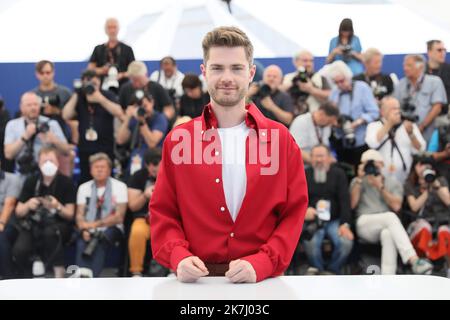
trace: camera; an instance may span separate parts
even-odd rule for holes
[[[137,116],[140,117],[145,117],[146,113],[146,111],[144,107],[143,106],[143,100],[146,96],[150,101],[152,99],[151,95],[146,95],[144,91],[145,90],[140,89],[138,90],[136,90],[134,96],[134,104],[136,104],[138,108],[137,109]]]
[[[298,82],[307,83],[309,77],[307,72],[305,68],[304,67],[300,67],[299,66],[298,71],[297,75],[292,79],[293,86],[294,84],[296,87]]]
[[[351,54],[352,48],[350,44],[346,44],[348,45],[341,45],[342,54],[343,56],[343,60],[346,62],[350,61],[351,57]]]
[[[45,122],[41,123],[37,125],[36,134],[43,133],[47,133],[50,129],[48,122]]]
[[[96,249],[99,243],[103,238],[104,236],[102,232],[97,230],[91,234],[91,239],[88,244],[85,248],[82,254],[84,258],[90,258]]]
[[[444,149],[449,143],[450,145],[450,125],[448,124],[446,125],[445,125],[438,127],[438,131],[440,144]]]
[[[60,102],[60,97],[57,95],[48,95],[50,96],[45,96],[43,99],[43,104],[49,104],[49,105],[57,107],[60,106],[61,100]]]
[[[418,117],[415,113],[416,109],[416,106],[415,105],[411,103],[411,99],[412,98],[408,97],[404,99],[401,108],[401,117],[403,121],[405,120],[413,122],[417,122],[418,121]]]
[[[346,115],[341,115],[338,119],[338,123],[341,128],[342,128],[345,142],[350,146],[354,146],[356,142],[356,139],[354,129],[352,128],[352,124],[353,120],[350,116]]]
[[[380,100],[386,96],[388,91],[386,86],[384,86],[376,81],[371,81],[370,86],[371,84],[372,91],[374,96],[379,100]]]
[[[426,168],[423,173],[423,177],[427,183],[433,183],[436,179],[436,171],[432,170],[434,169]]]
[[[102,89],[106,91],[109,90],[115,92],[117,92],[119,88],[118,73],[119,73],[118,68],[119,67],[113,64],[109,66],[108,72],[106,76],[103,80]]]
[[[95,85],[91,79],[89,79],[85,82],[79,79],[75,79],[73,84],[75,91],[78,94],[86,95],[90,95],[94,93],[96,90],[96,89]]]
[[[365,175],[371,175],[376,176],[380,175],[380,172],[377,166],[376,165],[374,160],[368,160],[364,167],[364,171]]]
[[[261,81],[261,82],[258,83],[259,90],[257,94],[257,95],[260,99],[264,99],[266,97],[271,95],[271,90],[270,86],[266,84]]]

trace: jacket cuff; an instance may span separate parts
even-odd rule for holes
[[[241,260],[244,260],[249,262],[252,266],[256,273],[257,279],[256,281],[259,282],[273,275],[274,266],[273,266],[272,262],[269,257],[265,252],[261,251],[257,253],[252,255],[241,258]]]
[[[189,250],[182,246],[177,246],[173,248],[170,258],[170,265],[173,271],[176,271],[179,263],[182,260],[188,257],[193,255]]]

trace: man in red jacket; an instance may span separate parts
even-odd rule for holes
[[[225,276],[235,283],[260,281],[270,277],[281,275],[289,265],[300,236],[308,201],[305,174],[300,150],[285,126],[277,122],[265,118],[253,103],[246,104],[246,95],[256,69],[253,63],[253,46],[245,33],[234,27],[219,27],[208,33],[203,40],[204,62],[201,66],[202,73],[206,80],[211,101],[205,108],[201,116],[177,127],[169,133],[164,143],[159,174],[149,208],[153,256],[162,265],[175,270],[179,281],[192,282],[204,276]]]

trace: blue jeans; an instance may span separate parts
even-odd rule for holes
[[[12,245],[15,241],[18,235],[18,232],[14,226],[10,223],[6,225],[6,226],[3,232],[0,232],[0,278],[8,279],[9,278],[13,278],[12,253]]]
[[[354,242],[338,235],[338,231],[340,224],[340,220],[333,220],[324,224],[324,227],[317,230],[309,241],[303,241],[303,245],[309,262],[311,266],[317,268],[320,272],[325,270],[322,252],[322,244],[326,234],[333,244],[333,250],[331,259],[327,266],[327,270],[328,270],[336,274],[341,274],[341,268],[351,251]]]
[[[88,243],[80,236],[77,241],[76,256],[76,263],[78,267],[83,268],[88,268],[92,270],[94,277],[98,277],[103,269],[108,251],[117,242],[122,240],[123,234],[121,230],[116,227],[108,227],[103,233],[103,239],[99,241],[98,245],[89,258],[82,255]]]

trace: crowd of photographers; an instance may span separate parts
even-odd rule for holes
[[[403,64],[405,77],[399,80],[394,74],[382,74],[383,53],[373,47],[362,52],[360,39],[354,34],[351,20],[345,18],[341,23],[338,36],[332,39],[326,65],[316,73],[313,54],[304,49],[292,58],[296,71],[283,76],[281,68],[273,64],[261,70],[263,75],[250,85],[248,99],[253,101],[265,116],[286,125],[302,150],[309,192],[309,204],[304,227],[293,263],[303,254],[309,265],[306,275],[356,273],[344,266],[358,264],[365,245],[379,246],[378,258],[381,274],[394,274],[403,270],[417,274],[428,274],[441,268],[450,278],[450,195],[449,191],[450,137],[448,106],[450,90],[450,67],[445,62],[446,50],[442,41],[434,40],[427,42],[427,60],[421,55],[406,55]],[[64,277],[70,248],[74,249],[73,262],[78,268],[79,276],[98,277],[117,247],[120,274],[139,277],[146,273],[165,276],[170,272],[150,260],[150,227],[148,223],[148,204],[151,199],[161,157],[160,147],[170,128],[200,115],[209,98],[201,75],[180,73],[175,58],[163,57],[159,69],[149,74],[145,63],[135,60],[132,48],[118,40],[119,25],[117,19],[108,19],[104,26],[109,41],[95,47],[87,68],[75,82],[72,90],[54,82],[55,65],[46,59],[36,64],[37,87],[23,94],[20,101],[20,113],[11,121],[4,107],[1,114],[2,158],[0,177],[0,278],[37,277],[53,273],[55,277]],[[289,273],[300,273],[294,266]]]

